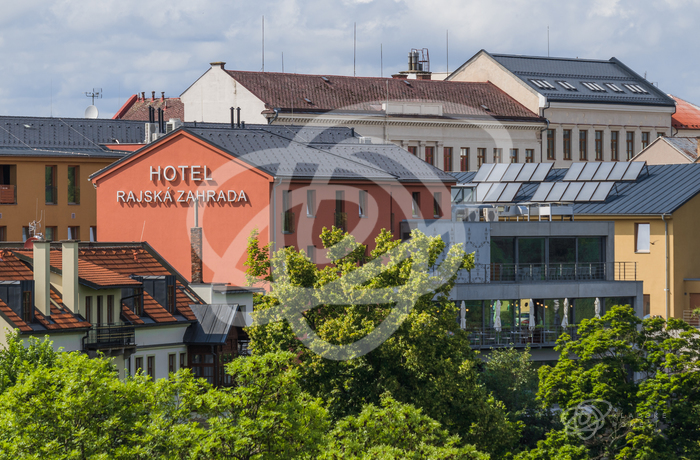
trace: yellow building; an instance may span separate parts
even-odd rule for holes
[[[0,241],[24,241],[34,233],[42,233],[47,240],[75,239],[94,242],[97,238],[96,219],[96,193],[87,177],[124,156],[123,150],[134,149],[123,144],[143,143],[145,123],[137,121],[22,117],[0,117]]]

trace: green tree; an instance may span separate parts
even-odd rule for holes
[[[294,355],[287,352],[279,352],[237,359],[227,365],[227,371],[233,378],[233,387],[210,392],[205,396],[207,429],[201,443],[195,450],[198,456],[205,459],[232,458],[241,460],[256,459],[313,459],[318,457],[329,424],[327,412],[319,400],[302,391],[298,369],[293,363]]]
[[[615,306],[601,318],[583,321],[579,329],[579,339],[573,340],[564,334],[559,342],[560,358],[555,367],[541,367],[539,392],[538,396],[546,407],[561,407],[563,420],[567,425],[570,436],[550,432],[548,436],[560,443],[587,448],[590,458],[625,459],[683,459],[700,458],[700,429],[697,421],[700,414],[700,333],[682,320],[654,318],[641,321],[630,307]],[[587,407],[580,418],[574,417],[576,408]],[[521,458],[536,458],[543,450],[539,447],[529,454],[534,456]],[[587,432],[585,428],[599,428]]]
[[[333,263],[319,269],[302,252],[287,247],[274,253],[269,267],[284,267],[284,271],[276,271],[272,294],[259,297],[255,313],[260,315],[279,307],[281,295],[297,288],[324,288],[334,283],[341,283],[335,302],[310,305],[303,315],[304,322],[317,337],[331,345],[351,345],[376,332],[393,313],[396,305],[409,299],[412,307],[402,315],[392,336],[368,353],[345,360],[325,358],[307,348],[309,336],[296,334],[292,324],[286,320],[248,328],[253,352],[258,353],[286,350],[296,353],[306,390],[326,402],[333,420],[360,413],[366,404],[380,405],[380,396],[388,391],[398,402],[415,405],[453,434],[458,434],[465,443],[475,444],[479,450],[501,455],[516,445],[520,426],[508,420],[502,405],[489,396],[479,381],[476,366],[479,360],[471,349],[468,338],[457,323],[458,309],[448,297],[456,278],[456,271],[447,273],[439,285],[430,284],[430,274],[441,273],[440,261],[457,262],[456,267],[473,268],[473,256],[465,254],[458,244],[446,251],[441,237],[429,237],[417,231],[412,232],[410,240],[403,246],[384,230],[376,237],[376,248],[368,254],[365,247],[340,230],[323,228],[321,239]],[[369,303],[359,303],[349,300],[381,288],[396,293],[395,299]],[[261,278],[269,277],[265,264],[249,266],[249,272]],[[255,237],[250,240],[249,254],[259,254],[259,244]],[[360,275],[366,270],[375,270],[369,279]],[[426,284],[432,287],[427,293],[417,294]],[[260,264],[266,261],[256,256],[248,259]],[[380,261],[384,263],[379,270],[373,265]]]
[[[37,366],[52,366],[55,362],[57,354],[53,349],[52,343],[46,336],[42,342],[33,336],[28,339],[26,344],[20,339],[19,330],[15,329],[14,331],[6,331],[6,346],[0,350],[0,395],[9,387],[14,386],[20,374],[28,369],[32,369]]]
[[[349,416],[340,420],[329,434],[329,442],[320,458],[324,460],[397,459],[452,459],[487,460],[489,456],[479,452],[472,446],[460,447],[459,436],[451,436],[439,423],[424,414],[413,406],[396,401],[386,392],[381,398],[381,407],[367,404],[357,416]]]

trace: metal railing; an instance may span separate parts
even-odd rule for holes
[[[0,185],[0,204],[16,204],[16,185]]]
[[[294,233],[295,229],[295,213],[290,211],[286,211],[282,213],[282,233]]]
[[[460,281],[467,283],[513,283],[551,281],[637,281],[636,262],[599,262],[597,263],[568,263],[546,264],[502,264],[498,263],[486,264],[478,264]]]
[[[528,346],[532,348],[550,348],[555,346],[557,340],[563,333],[567,333],[573,340],[578,338],[578,325],[571,325],[565,328],[558,326],[537,326],[534,330],[530,330],[527,326],[521,327],[502,327],[501,331],[496,331],[493,327],[473,328],[467,327],[466,331],[469,335],[470,345],[475,348],[524,347]]]
[[[97,349],[118,347],[135,346],[135,329],[133,325],[105,325],[103,326],[93,326],[88,332],[85,342],[85,349]]]
[[[347,213],[345,212],[335,212],[334,215],[334,225],[335,227],[344,231],[347,231]]]
[[[80,187],[76,186],[73,186],[68,188],[68,203],[71,204],[80,204]]]
[[[696,327],[696,328],[700,328],[700,316],[694,315],[692,310],[684,310],[683,313],[683,320],[690,325]]]

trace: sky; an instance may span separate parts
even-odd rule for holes
[[[82,117],[91,100],[85,93],[100,90],[102,98],[94,100],[102,118],[110,118],[131,95],[142,91],[176,97],[208,69],[211,61],[226,61],[226,69],[262,71],[262,23],[264,15],[264,71],[335,75],[386,76],[407,69],[407,55],[411,48],[428,48],[432,72],[453,71],[481,49],[494,53],[548,56],[599,59],[615,57],[666,92],[700,105],[700,39],[700,0],[602,0],[582,1],[518,0],[297,0],[196,0],[27,0],[11,2],[4,0],[0,17],[0,115]],[[357,31],[355,63],[353,49],[354,23]]]

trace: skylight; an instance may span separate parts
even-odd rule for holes
[[[577,88],[568,82],[566,81],[557,81],[557,83],[567,90],[572,91],[577,91]]]
[[[634,93],[639,94],[648,94],[648,92],[644,88],[639,85],[635,84],[624,84],[625,87]]]
[[[329,78],[324,76],[320,77],[322,78],[322,80],[328,83],[330,82]]]
[[[618,93],[624,93],[624,91],[616,85],[612,83],[606,83],[605,85],[610,89]]]
[[[597,92],[606,92],[606,90],[601,86],[596,83],[592,82],[581,82],[585,87],[592,91]]]
[[[305,97],[304,99],[307,103],[311,104],[312,102],[310,99]]]
[[[530,79],[531,82],[541,89],[552,90],[556,90],[556,89],[552,84],[545,80],[537,79]]]

